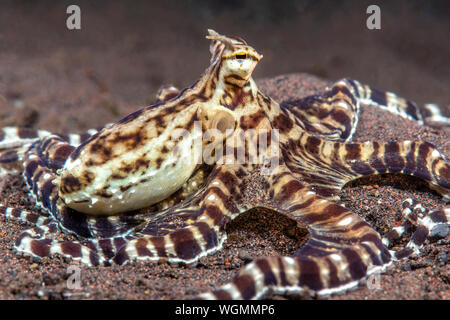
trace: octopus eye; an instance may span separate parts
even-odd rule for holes
[[[234,59],[240,60],[244,60],[248,58],[248,54],[238,54],[234,56],[236,58]]]

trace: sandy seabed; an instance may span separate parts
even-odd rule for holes
[[[60,257],[45,258],[40,262],[31,261],[28,257],[19,257],[12,249],[14,241],[27,226],[7,221],[0,221],[0,299],[182,299],[211,289],[230,280],[244,264],[260,256],[293,254],[307,238],[307,234],[300,237],[293,222],[271,211],[254,209],[236,219],[227,227],[228,237],[222,250],[201,259],[197,266],[171,265],[166,263],[136,262],[123,266],[99,267],[87,267]],[[450,299],[450,273],[448,267],[449,237],[435,242],[427,242],[420,255],[394,263],[379,279],[379,290],[371,290],[363,284],[356,289],[346,293],[320,298],[331,299]],[[383,234],[401,222],[401,202],[408,198],[416,199],[429,209],[442,205],[440,197],[428,189],[425,183],[415,178],[391,175],[352,182],[344,188],[341,197],[347,206],[366,219],[375,229]],[[382,141],[399,140],[426,140],[437,146],[448,159],[450,154],[449,129],[437,129],[420,126],[413,122],[372,107],[363,107],[360,124],[354,137],[354,141],[378,140]],[[259,88],[279,101],[295,99],[321,90],[330,83],[306,74],[291,74],[258,81]],[[37,210],[27,197],[25,186],[20,177],[10,177],[5,183],[1,196],[2,200],[10,205],[30,210]],[[81,268],[81,289],[69,289],[67,285],[68,269],[72,264]],[[305,293],[294,298],[311,299],[311,295]],[[71,239],[70,236],[61,235],[61,239]],[[284,299],[280,296],[271,296],[276,299]],[[88,111],[84,117],[91,116]],[[46,116],[43,112],[40,117]]]

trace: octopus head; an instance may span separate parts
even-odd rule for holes
[[[225,82],[234,85],[241,87],[248,83],[254,69],[259,61],[263,56],[258,53],[255,49],[250,46],[241,38],[221,35],[209,28],[207,38],[213,40],[211,44],[210,49],[212,55],[211,59],[212,63],[221,62],[222,68],[221,72]]]

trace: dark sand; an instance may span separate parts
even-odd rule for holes
[[[242,265],[256,257],[266,255],[293,254],[305,240],[295,229],[291,221],[273,212],[262,210],[253,210],[234,221],[228,228],[228,238],[222,250],[201,260],[199,265],[191,267],[139,262],[124,266],[100,267],[87,267],[59,258],[46,258],[38,263],[19,257],[11,249],[15,239],[25,227],[11,222],[1,222],[0,230],[0,298],[15,299],[19,298],[110,299],[183,299],[229,281]],[[426,244],[421,255],[394,264],[380,279],[381,289],[374,291],[363,285],[358,289],[342,295],[335,295],[330,298],[345,299],[450,299],[448,262],[449,238],[442,240]],[[383,178],[372,178],[353,183],[344,189],[342,197],[347,206],[365,218],[380,232],[384,233],[400,222],[401,201],[410,197],[421,202],[427,208],[434,208],[442,204],[438,196],[429,190],[420,180],[407,177],[388,176]],[[399,139],[427,140],[438,146],[446,156],[450,156],[449,130],[439,130],[419,126],[412,122],[373,108],[363,108],[360,128],[356,132],[355,140],[362,141],[375,139],[384,141]],[[298,97],[324,87],[325,82],[304,74],[298,74],[257,81],[262,91],[281,99]],[[8,204],[34,210],[24,191],[24,186],[20,178],[8,179],[2,197]],[[81,269],[82,288],[78,290],[67,289],[67,268],[71,265],[78,265]],[[310,295],[302,295],[303,299]]]
[[[448,65],[449,46],[442,41],[449,24],[418,15],[418,21],[429,28],[415,30],[421,41],[403,41],[409,26],[405,17],[401,26],[390,31],[389,26],[394,20],[385,19],[388,36],[375,43],[377,37],[361,32],[352,32],[357,16],[338,12],[330,17],[327,26],[341,34],[348,34],[350,46],[339,46],[338,40],[324,27],[306,29],[309,20],[301,19],[302,27],[295,29],[292,17],[280,24],[268,19],[261,24],[267,27],[262,31],[249,23],[239,32],[239,25],[224,21],[233,16],[232,10],[223,10],[217,18],[205,8],[192,14],[188,9],[185,15],[164,6],[153,8],[149,26],[141,7],[124,10],[126,6],[118,4],[85,11],[83,33],[75,35],[58,26],[66,19],[60,16],[61,6],[46,6],[45,2],[35,7],[15,5],[0,10],[0,126],[21,125],[61,132],[78,132],[116,120],[143,105],[150,104],[158,87],[163,84],[190,85],[208,62],[207,43],[202,38],[207,26],[211,25],[221,32],[245,36],[265,56],[255,77],[272,76],[257,82],[261,89],[279,101],[294,99],[316,92],[331,83],[305,74],[272,77],[277,74],[306,71],[334,80],[349,76],[383,89],[388,89],[419,102],[448,103],[449,72],[442,66]],[[293,238],[297,233],[291,221],[271,212],[254,210],[238,218],[228,227],[228,238],[222,250],[201,260],[199,265],[191,267],[139,262],[121,267],[88,267],[57,257],[44,259],[38,263],[17,255],[12,249],[15,239],[27,226],[0,220],[0,299],[182,299],[213,288],[230,280],[243,264],[256,257],[294,253],[306,238]],[[333,295],[330,299],[450,299],[450,272],[448,266],[450,242],[450,237],[426,244],[421,255],[394,264],[380,277],[381,290],[370,290],[365,286],[341,295]],[[412,196],[430,210],[443,204],[438,195],[432,192],[419,180],[406,177],[390,176],[363,180],[346,186],[341,197],[349,207],[370,222],[379,232],[384,233],[400,222],[401,201]],[[373,108],[364,108],[355,140],[425,140],[435,144],[449,159],[450,153],[449,129],[441,130],[419,126],[413,122]],[[9,205],[35,210],[26,196],[24,186],[20,178],[12,177],[6,181],[0,200]],[[67,289],[67,267],[77,264],[81,269],[82,288],[78,290]],[[410,11],[398,10],[397,14],[403,18]],[[159,25],[161,32],[147,32]],[[311,298],[307,293],[299,298]],[[316,49],[323,43],[322,50]]]

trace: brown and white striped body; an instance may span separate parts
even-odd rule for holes
[[[199,298],[249,299],[262,297],[269,289],[282,293],[296,292],[308,288],[320,294],[331,293],[349,288],[375,271],[383,269],[394,260],[416,253],[429,234],[446,236],[441,227],[450,224],[449,208],[435,210],[422,217],[411,215],[406,204],[404,213],[409,222],[382,238],[369,224],[337,201],[339,192],[346,183],[363,176],[390,173],[401,173],[422,178],[447,199],[450,195],[450,166],[436,148],[427,142],[350,142],[358,122],[361,103],[374,105],[424,124],[435,122],[448,125],[448,120],[433,104],[422,108],[391,93],[382,92],[350,79],[341,80],[322,94],[279,104],[259,91],[251,75],[261,56],[241,39],[220,35],[210,30],[212,62],[198,82],[181,91],[169,86],[160,91],[157,104],[141,109],[98,131],[91,131],[83,137],[56,135],[43,131],[34,132],[7,128],[0,131],[0,166],[5,174],[20,170],[42,215],[2,206],[0,212],[8,218],[33,223],[35,227],[25,231],[16,242],[16,250],[38,257],[61,254],[91,265],[125,264],[134,259],[194,263],[201,257],[220,249],[226,238],[225,225],[242,213],[254,207],[270,208],[307,227],[310,235],[308,242],[292,257],[262,257],[246,265],[232,282]],[[253,136],[246,133],[253,130],[258,136],[270,134],[269,145],[257,148],[264,158],[276,159],[268,172],[267,165],[254,161]],[[417,229],[406,249],[395,252],[388,251],[389,243],[415,224]],[[81,241],[59,242],[53,236],[60,230],[74,234]],[[247,199],[245,187],[250,181],[262,190],[257,199]],[[194,148],[199,137],[201,149],[213,156],[214,162],[206,162],[203,153]],[[217,135],[212,139],[203,135],[206,130],[215,130]],[[258,171],[265,172],[254,181],[252,174]],[[232,150],[223,157],[219,150]],[[271,153],[275,144],[279,152]]]

